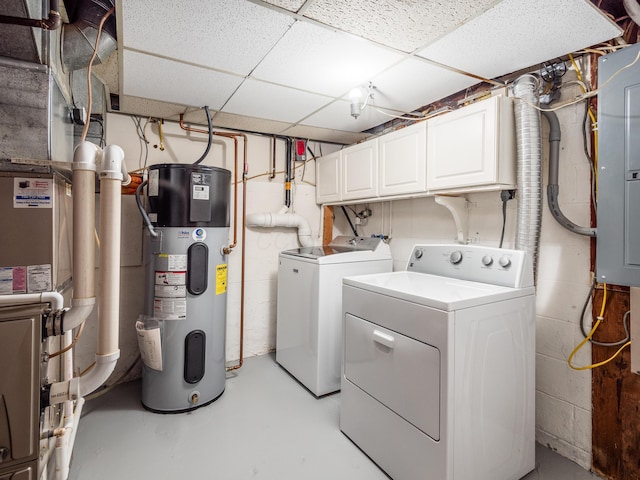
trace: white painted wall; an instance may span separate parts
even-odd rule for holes
[[[551,216],[544,200],[537,292],[537,408],[536,415],[537,439],[587,468],[591,466],[591,372],[575,372],[568,367],[566,360],[573,347],[581,340],[578,326],[580,309],[588,293],[591,279],[589,264],[589,239],[565,231]],[[261,355],[275,348],[275,325],[278,251],[298,246],[295,232],[287,229],[247,229],[245,332],[245,356]],[[360,235],[382,233],[390,235],[395,269],[404,269],[411,247],[418,242],[454,242],[456,232],[451,215],[430,197],[370,204],[373,214],[366,225],[358,227]],[[590,189],[588,163],[584,156],[581,136],[583,105],[558,110],[562,131],[559,202],[567,216],[579,225],[588,225]],[[123,274],[121,318],[121,346],[123,354],[116,375],[126,369],[137,356],[134,329],[135,320],[142,310],[141,223],[132,198],[126,198],[125,228],[128,235],[123,244]],[[145,130],[150,140],[148,163],[178,162],[193,163],[206,148],[206,136],[198,134],[185,134],[176,123],[166,122],[163,127],[165,152],[153,147],[159,143],[157,124],[149,124]],[[471,242],[498,246],[501,229],[501,202],[498,192],[469,194],[469,231]],[[107,143],[117,143],[125,149],[129,170],[141,167],[144,154],[131,117],[109,113],[106,123]],[[240,301],[240,243],[229,259],[227,361],[238,359],[238,332]],[[271,181],[265,176],[250,180],[247,191],[247,212],[276,211],[283,203],[283,174]],[[314,203],[315,187],[302,182],[299,172],[294,185],[293,210],[307,217],[316,238],[321,230],[321,211]],[[266,173],[270,167],[271,138],[251,135],[248,144],[249,177]],[[233,160],[232,141],[216,137],[214,146],[204,164],[232,169]],[[516,203],[514,199],[508,205],[505,247],[513,247],[515,238]],[[89,327],[77,358],[88,363],[94,336],[93,327]],[[336,206],[334,235],[351,233],[340,208]],[[548,126],[542,119],[545,162],[544,178],[546,183]],[[576,358],[578,364],[590,364],[590,348],[586,347]],[[304,178],[313,184],[315,165],[309,163]],[[278,171],[283,169],[283,145],[280,141],[277,156]],[[336,150],[335,146],[323,145],[323,154]],[[569,87],[567,97],[578,93]],[[321,147],[311,144],[318,154]]]

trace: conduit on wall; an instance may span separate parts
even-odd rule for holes
[[[515,106],[514,110],[516,130],[517,156],[517,183],[518,187],[516,241],[515,248],[526,251],[532,256],[533,262],[534,279],[537,278],[537,269],[541,223],[542,201],[542,172],[540,122],[538,112],[534,106],[538,103],[538,79],[530,74],[520,76],[516,79],[511,88],[515,99]]]
[[[574,223],[565,216],[561,210],[558,202],[559,186],[558,182],[559,162],[559,155],[561,135],[560,125],[556,114],[551,111],[543,111],[542,114],[547,120],[550,126],[549,139],[549,167],[547,193],[548,206],[552,215],[561,226],[574,233],[582,235],[595,237],[597,230],[594,228],[583,227]]]

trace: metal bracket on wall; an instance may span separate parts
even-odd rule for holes
[[[456,241],[462,244],[466,244],[468,235],[468,210],[467,208],[468,202],[465,196],[449,196],[435,195],[435,199],[436,203],[445,207],[449,210],[453,217],[456,226],[457,236]]]

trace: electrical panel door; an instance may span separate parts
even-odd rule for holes
[[[640,286],[640,60],[640,43],[600,58],[598,62],[598,130],[599,134],[598,165],[597,248],[596,269],[597,277],[600,282],[634,286]]]

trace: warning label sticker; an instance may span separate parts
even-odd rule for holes
[[[154,298],[154,317],[165,320],[179,320],[186,319],[187,304],[186,299]]]
[[[14,177],[14,185],[13,208],[52,208],[53,184],[53,179],[21,177]]]
[[[186,285],[155,285],[155,297],[168,298],[186,298]]]
[[[227,289],[227,264],[220,264],[216,266],[216,295],[226,293]]]
[[[178,272],[164,271],[155,271],[155,285],[186,285],[186,272],[184,271]]]

